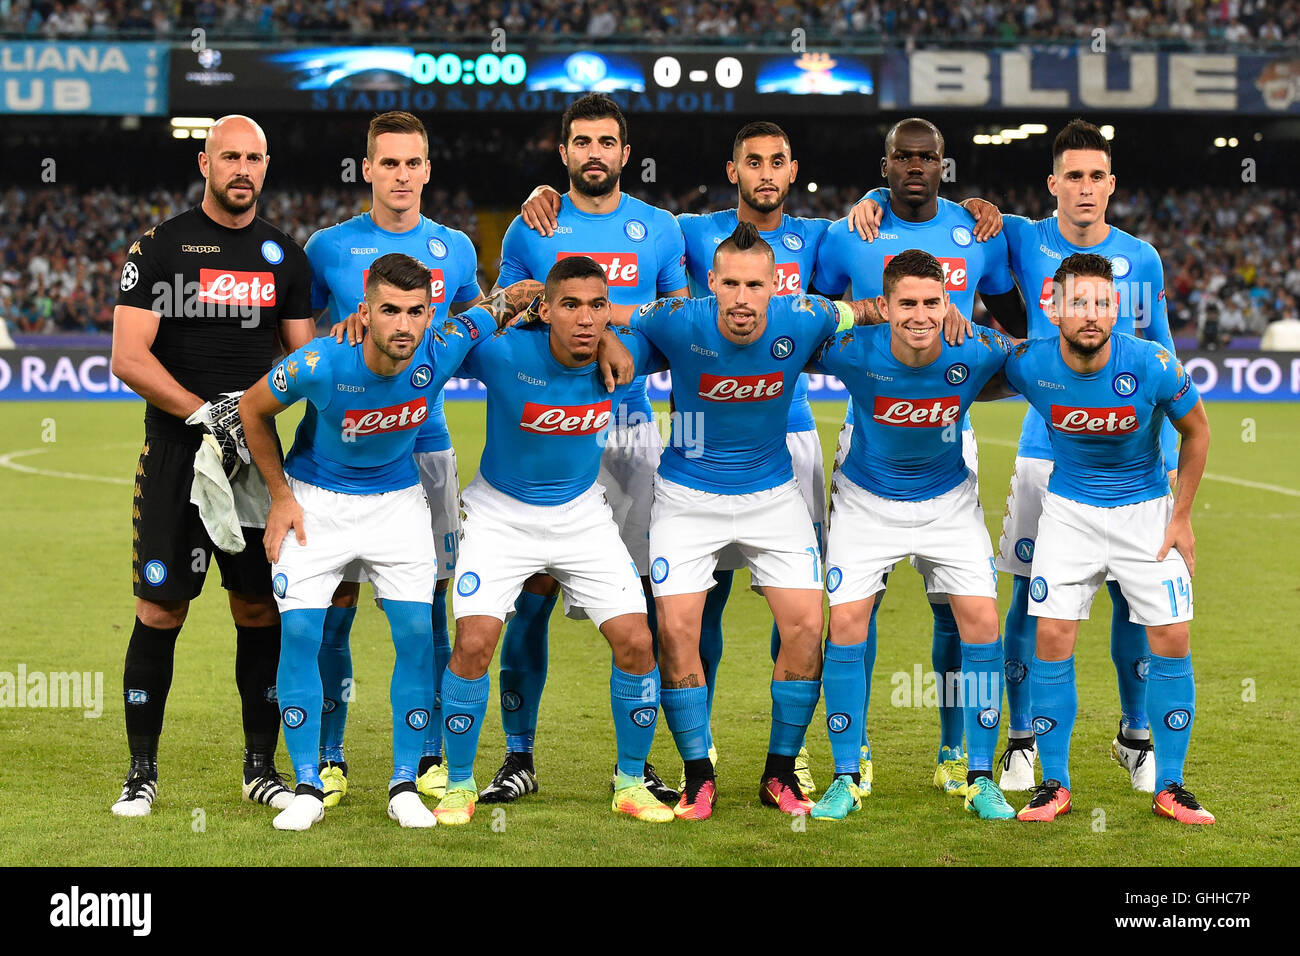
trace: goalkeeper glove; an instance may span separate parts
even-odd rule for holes
[[[223,392],[215,402],[207,402],[186,419],[186,425],[201,425],[205,431],[204,440],[215,448],[220,455],[223,469],[228,480],[233,480],[242,465],[251,463],[251,456],[247,447],[238,408],[243,391]]]

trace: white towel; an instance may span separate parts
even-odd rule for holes
[[[194,475],[190,500],[198,509],[206,530],[216,546],[226,553],[235,554],[244,551],[245,543],[241,527],[264,527],[270,504],[270,497],[264,480],[255,465],[242,465],[232,484],[226,477],[219,449],[211,435],[205,435],[194,460]]]

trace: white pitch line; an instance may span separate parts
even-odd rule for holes
[[[1225,483],[1253,489],[1267,491],[1292,497],[1300,498],[1300,490],[1213,473],[1205,473],[1202,479]],[[992,438],[978,437],[979,444],[1013,448],[1018,448],[1018,442]],[[815,416],[817,421],[829,424],[842,424],[842,418],[830,418],[823,416]]]
[[[18,472],[47,477],[55,477],[79,480],[93,481],[117,485],[134,486],[134,480],[125,478],[58,471],[38,468],[18,463],[12,459],[48,452],[49,448],[35,448],[31,449],[13,451],[0,457],[0,467],[5,467]]]

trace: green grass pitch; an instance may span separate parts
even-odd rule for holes
[[[1300,508],[1300,436],[1295,405],[1221,403],[1210,408],[1214,447],[1195,513],[1198,556],[1192,645],[1198,684],[1197,715],[1187,783],[1220,820],[1212,829],[1185,828],[1156,818],[1107,753],[1119,712],[1108,647],[1109,601],[1100,594],[1077,651],[1080,707],[1073,748],[1074,813],[1053,825],[980,823],[930,785],[937,742],[937,712],[910,705],[913,670],[930,671],[930,617],[917,575],[900,567],[881,611],[871,721],[877,785],[861,811],[840,824],[794,821],[758,804],[757,788],[769,727],[769,617],[740,574],[728,605],[714,724],[720,750],[718,811],[707,824],[645,825],[611,814],[607,787],[614,760],[607,645],[591,626],[555,616],[537,754],[541,793],[499,810],[483,805],[470,827],[403,832],[384,815],[391,756],[387,691],[393,655],[386,623],[365,589],[352,640],[357,686],[347,737],[352,789],[342,805],[306,835],[274,832],[271,810],[240,802],[240,708],[233,680],[234,632],[214,571],[182,634],[160,756],[160,794],[151,818],[121,821],[108,813],[127,765],[119,675],[133,617],[129,567],[131,486],[143,430],[138,402],[4,404],[0,424],[0,522],[5,531],[0,671],[103,673],[102,717],[69,708],[0,708],[5,795],[0,815],[0,858],[8,865],[696,864],[909,865],[1277,865],[1294,861],[1300,824],[1289,782],[1300,677],[1300,579],[1296,562]],[[997,539],[1023,404],[1005,403],[974,411],[981,447],[981,490],[990,532]],[[473,477],[483,439],[482,405],[448,402],[463,482]],[[489,780],[504,750],[498,711],[490,707],[476,769],[480,784]],[[828,783],[829,750],[821,707],[807,737],[819,786]],[[666,777],[675,778],[681,762],[661,719],[652,758]],[[828,463],[843,406],[815,405]],[[1001,606],[1005,613],[1011,585],[1004,575]]]

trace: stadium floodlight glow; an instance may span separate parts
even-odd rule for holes
[[[814,193],[818,191],[818,186],[816,182],[809,182],[807,185],[807,191],[810,193]]]
[[[1253,136],[1253,140],[1256,142],[1261,142],[1263,138],[1262,133],[1257,131]]]
[[[1015,129],[1002,129],[999,134],[1005,141],[1009,141],[1027,139],[1030,134],[1018,128]]]
[[[206,139],[208,132],[206,129],[193,129],[189,131],[190,137],[194,139]]]
[[[185,139],[189,138],[189,130],[181,128],[176,128],[171,131],[174,139]]]
[[[973,137],[973,143],[977,145],[989,145],[991,141],[990,135],[986,134],[975,134]]]
[[[1048,128],[1045,124],[1035,123],[1020,124],[1019,129],[1026,134],[1035,135],[1047,134]]]
[[[1115,130],[1113,126],[1108,124],[1100,127],[1099,131],[1103,137],[1108,141],[1114,140]]]
[[[989,143],[993,145],[1002,145],[1006,140],[999,134],[994,134],[989,137]]]
[[[1223,137],[1216,137],[1213,142],[1214,146],[1218,148],[1224,148],[1227,144],[1227,140]]]
[[[1235,137],[1230,137],[1228,140],[1228,146],[1231,148],[1236,148],[1239,144],[1239,140]]]
[[[215,124],[215,119],[210,117],[187,117],[180,116],[171,118],[170,123],[173,128],[180,128],[191,129],[200,128],[205,129],[210,127]]]

